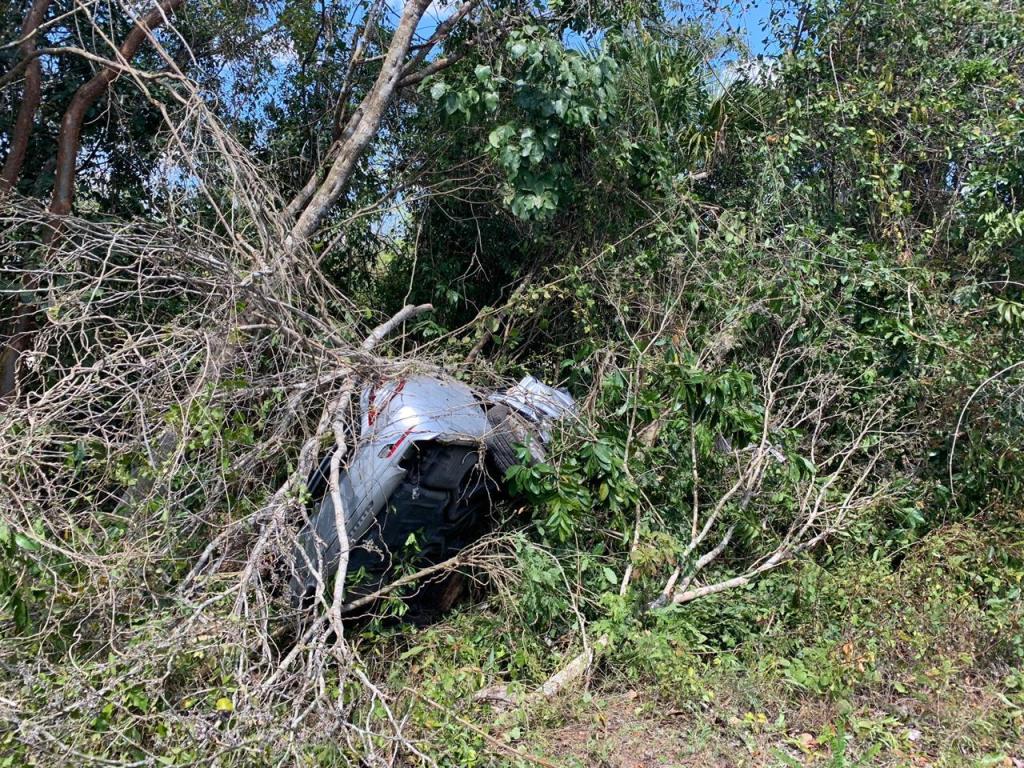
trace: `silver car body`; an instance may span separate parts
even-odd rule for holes
[[[533,427],[531,438],[528,443],[531,454],[536,461],[544,461],[544,447],[550,440],[549,426],[555,421],[576,411],[575,401],[566,390],[548,386],[532,376],[526,376],[515,385],[504,392],[487,396],[490,402],[506,405],[525,418]]]
[[[466,385],[449,377],[418,375],[367,388],[361,393],[359,436],[356,447],[338,481],[350,547],[365,536],[405,477],[407,470],[402,467],[402,460],[417,443],[433,441],[443,444],[481,446],[492,427],[487,418],[487,403],[502,404],[512,409],[529,423],[527,446],[536,460],[544,460],[543,446],[550,440],[549,428],[552,422],[575,409],[574,401],[566,391],[550,387],[529,375],[504,392],[492,394],[483,400]],[[300,534],[291,587],[294,596],[307,595],[316,588],[318,574],[332,574],[337,565],[340,553],[333,500],[328,490],[310,524]]]

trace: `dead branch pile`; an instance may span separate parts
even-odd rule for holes
[[[219,124],[191,83],[179,76],[171,86],[178,108],[165,112],[166,197],[145,219],[128,221],[55,215],[52,206],[6,193],[0,211],[0,260],[5,284],[23,287],[17,298],[46,319],[21,338],[16,387],[0,409],[0,533],[17,554],[2,570],[18,600],[13,611],[30,633],[0,642],[0,718],[41,761],[61,763],[106,752],[137,754],[141,766],[170,748],[256,764],[269,747],[279,754],[326,737],[338,752],[359,756],[369,764],[391,764],[398,750],[420,754],[403,736],[402,715],[348,645],[337,609],[310,624],[295,615],[282,591],[296,532],[307,518],[302,484],[324,447],[342,433],[351,394],[366,380],[397,374],[411,363],[375,357],[372,350],[421,308],[409,308],[369,330],[348,300],[329,285],[302,244],[287,241],[281,202],[263,182],[259,167]],[[445,567],[470,567],[510,575],[507,544],[489,539]],[[117,70],[145,92],[148,77],[122,61]],[[343,595],[344,569],[334,590],[336,609]]]
[[[42,721],[12,706],[22,737],[45,753],[66,755],[76,748],[76,727],[64,710],[83,718],[104,705],[102,686],[140,686],[150,695],[176,699],[171,679],[182,656],[199,658],[212,647],[219,662],[238,665],[233,674],[242,687],[257,686],[260,694],[235,693],[240,717],[268,718],[274,702],[304,702],[289,723],[261,723],[258,728],[307,726],[321,696],[297,695],[297,688],[322,683],[327,657],[356,670],[340,635],[328,642],[325,628],[306,639],[320,646],[314,656],[290,667],[277,650],[270,623],[275,582],[305,512],[298,489],[319,451],[337,391],[386,368],[355,342],[357,328],[316,318],[287,299],[296,286],[255,275],[232,244],[167,225],[66,218],[33,273],[47,318],[21,362],[21,392],[2,411],[0,518],[7,536],[16,539],[24,566],[16,571],[27,602],[44,595],[48,608],[30,643],[39,649],[33,666],[25,666],[24,641],[2,648],[13,688],[3,696],[20,703],[24,689],[42,685],[59,648],[69,645],[84,664],[81,679],[64,682],[60,703],[51,702]],[[29,200],[10,201],[2,216],[6,249],[38,248],[37,233],[49,226],[48,214]],[[340,724],[349,708],[326,706]],[[201,715],[188,725],[193,732],[205,722]]]

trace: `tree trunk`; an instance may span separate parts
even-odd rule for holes
[[[0,176],[0,196],[14,188],[22,170],[37,111],[41,101],[42,74],[40,61],[35,54],[35,34],[49,8],[50,0],[33,0],[25,18],[21,31],[20,53],[25,64],[25,79],[21,103],[10,138],[10,148]],[[16,365],[25,340],[24,334],[30,329],[31,309],[20,303],[12,316],[5,324],[7,328],[6,337],[0,357],[0,399],[14,390]]]
[[[27,62],[25,66],[25,79],[21,103],[10,138],[10,149],[0,176],[0,194],[14,187],[21,173],[36,114],[41,100],[42,71],[39,59],[35,54],[35,42],[36,32],[45,17],[51,0],[33,0],[25,18],[21,31],[21,41],[19,49],[23,60]]]
[[[111,82],[117,77],[121,69],[111,66],[106,66],[77,90],[63,117],[58,138],[58,150],[53,193],[51,199],[50,212],[58,216],[65,215],[70,212],[74,196],[76,161],[80,143],[82,125],[87,112],[106,91]],[[183,4],[185,0],[163,0],[134,26],[117,51],[117,58],[121,64],[128,65],[151,31],[162,25],[172,13]]]
[[[404,72],[404,63],[417,27],[431,0],[408,0],[405,4],[400,21],[395,31],[376,82],[348,123],[338,152],[324,180],[315,191],[302,211],[287,237],[286,248],[290,251],[305,243],[316,232],[330,208],[344,194],[356,164],[378,132],[385,111],[393,100]]]
[[[44,236],[44,244],[52,243],[59,233],[59,218],[71,212],[75,189],[76,161],[80,144],[82,125],[87,112],[106,91],[121,70],[114,66],[105,66],[77,90],[63,116],[59,134],[54,186],[49,209],[54,218]],[[22,353],[27,347],[35,326],[37,308],[34,301],[22,300],[13,314],[10,332],[0,356],[0,400],[13,393],[17,383],[17,364]],[[116,52],[118,63],[126,66],[152,31],[162,25],[172,13],[183,4],[185,0],[164,0],[135,24]],[[4,186],[11,186],[19,173],[24,156],[24,147],[20,158],[12,156],[17,148],[14,144],[25,111],[29,131],[40,98],[36,92],[34,106],[31,101],[29,73],[33,67],[39,68],[38,60],[29,63],[26,75],[26,91],[12,143],[12,149],[4,168]],[[26,28],[34,21],[33,31],[40,23],[50,0],[35,0],[26,19]],[[30,276],[23,279],[22,292],[34,295],[38,283]],[[8,165],[14,178],[8,182]],[[27,147],[28,135],[26,131],[23,141]],[[26,101],[32,109],[26,112]]]

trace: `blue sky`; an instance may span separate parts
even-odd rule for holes
[[[771,9],[773,0],[753,0],[753,2],[746,3],[742,9],[731,14],[729,20],[734,29],[743,37],[753,55],[763,54],[772,55],[774,51],[766,50],[765,43],[765,38],[767,34],[765,30]]]

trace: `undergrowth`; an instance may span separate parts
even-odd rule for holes
[[[374,638],[375,654],[396,685],[415,691],[407,699],[418,736],[431,744],[443,765],[527,765],[514,749],[564,765],[1013,765],[1024,742],[1024,608],[1019,596],[1024,578],[1024,543],[1015,520],[997,524],[979,520],[938,528],[895,558],[838,557],[827,566],[809,561],[757,583],[740,600],[723,598],[651,617],[621,616],[617,642],[599,659],[581,692],[515,712],[478,699],[477,694],[496,684],[515,680],[514,691],[540,685],[564,656],[566,639],[551,636],[545,620],[512,620],[483,597],[434,626]],[[630,728],[647,735],[647,759],[630,752]],[[558,605],[561,593],[551,589],[549,600]],[[587,738],[567,738],[574,727]]]

